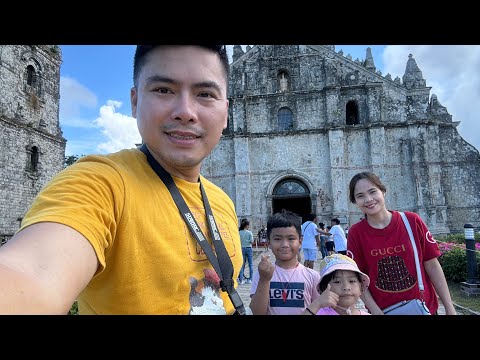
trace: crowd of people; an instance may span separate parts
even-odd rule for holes
[[[236,290],[239,283],[251,283],[251,301],[249,306],[253,314],[291,314],[346,315],[383,314],[382,309],[401,301],[419,299],[425,302],[433,315],[438,309],[437,294],[449,315],[455,313],[443,272],[437,259],[440,253],[436,242],[419,216],[411,212],[404,212],[412,228],[423,285],[419,286],[413,247],[399,212],[387,209],[384,199],[386,188],[375,174],[364,172],[355,175],[350,182],[350,199],[365,215],[364,219],[350,227],[347,238],[338,218],[332,218],[330,226],[317,222],[316,214],[309,214],[303,223],[296,214],[287,211],[273,214],[258,235],[259,241],[269,247],[275,258],[263,255],[257,269],[253,269],[252,252],[253,236],[248,218],[238,221],[234,203],[225,192],[200,174],[202,162],[216,146],[227,124],[229,102],[227,98],[229,67],[225,45],[137,45],[133,63],[133,86],[130,92],[132,113],[143,141],[142,146],[110,154],[85,156],[55,176],[38,194],[13,238],[0,248],[0,314],[66,314],[77,299],[79,314],[245,314],[246,310]],[[359,311],[354,305],[360,296],[369,312]],[[314,269],[318,248],[322,256],[320,270]]]

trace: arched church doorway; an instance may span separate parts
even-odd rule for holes
[[[284,209],[293,212],[302,217],[302,222],[305,218],[305,215],[312,212],[312,206],[310,194],[308,187],[301,181],[297,179],[284,179],[275,186],[272,195],[272,207],[273,213],[279,212]]]

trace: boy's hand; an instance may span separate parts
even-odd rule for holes
[[[275,269],[275,265],[273,264],[269,261],[270,255],[266,254],[261,254],[261,259],[258,265],[259,276],[261,280],[263,280],[270,281],[273,276]]]

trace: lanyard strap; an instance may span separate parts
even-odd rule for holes
[[[243,303],[239,295],[234,287],[233,274],[233,265],[223,242],[214,218],[208,199],[201,181],[199,180],[202,199],[204,205],[207,218],[207,224],[217,256],[216,256],[190,210],[178,189],[172,177],[153,157],[144,143],[139,149],[147,156],[147,160],[152,168],[164,183],[169,191],[179,211],[194,237],[201,247],[220,278],[220,288],[227,293],[238,314],[244,315],[245,311]]]

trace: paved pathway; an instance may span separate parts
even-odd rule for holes
[[[248,307],[250,303],[250,294],[251,284],[243,284],[238,286],[237,291],[241,298],[244,303],[245,307]],[[253,266],[255,271],[258,267],[258,263],[260,262],[261,258],[260,254],[265,252],[269,254],[272,262],[274,261],[274,257],[273,253],[269,250],[261,249],[254,249],[253,260]],[[445,310],[440,301],[439,304],[438,315],[445,315]],[[321,256],[318,256],[318,260],[314,263],[314,267],[318,272],[319,266],[319,261],[321,260]],[[363,303],[360,299],[357,308],[363,308]],[[462,315],[464,313],[457,308],[458,315]],[[248,264],[245,269],[248,274]],[[247,313],[249,310],[247,308]]]

